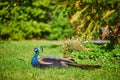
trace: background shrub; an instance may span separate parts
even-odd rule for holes
[[[120,11],[119,7],[120,7],[119,1],[116,1],[112,0],[109,2],[106,1],[108,0],[101,0],[97,1],[91,0],[80,0],[72,1],[64,0],[66,1],[58,0],[1,0],[0,5],[0,39],[18,40],[27,39],[32,39],[34,38],[39,39],[43,38],[52,39],[58,39],[69,38],[72,36],[77,35],[82,38],[88,40],[95,39],[99,39],[101,35],[101,28],[103,28],[107,25],[109,25],[111,31],[113,31],[115,26],[120,26],[120,22],[119,20],[120,16],[119,15]],[[118,32],[117,30],[117,32],[116,35]]]
[[[0,13],[0,17],[1,15],[0,20],[1,24],[0,25],[0,33],[1,39],[18,40],[26,39],[30,39],[34,38],[38,39],[42,38],[51,31],[49,23],[48,24],[49,18],[49,12],[47,11],[51,10],[49,8],[49,0],[45,0],[41,2],[40,0],[39,1],[37,0],[32,1],[34,0],[27,1],[29,0],[19,1],[13,0],[11,1],[7,0],[5,1],[1,1],[0,4],[1,8]]]
[[[74,29],[69,23],[67,19],[68,8],[59,6],[56,6],[55,9],[56,10],[52,12],[52,17],[51,28],[51,30],[52,28],[51,33],[48,37],[48,39],[58,39],[71,38],[74,34],[75,30],[74,32]]]
[[[2,0],[0,3],[0,22],[0,39],[11,40],[15,40],[32,39],[34,38],[37,39],[45,38],[50,39],[62,39],[66,37],[70,37],[73,36],[74,32],[73,26],[72,28],[68,22],[67,17],[67,9],[66,7],[64,8],[60,6],[58,6],[58,4],[53,1],[47,0],[26,0],[22,1],[18,0],[8,0],[4,1]]]

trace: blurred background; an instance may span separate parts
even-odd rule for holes
[[[120,27],[120,1],[118,0],[70,0],[0,0],[0,40],[22,40],[39,39],[58,40],[71,38],[76,36],[82,38],[80,39],[88,40],[103,39],[101,40],[108,39],[117,40],[118,43],[119,41]]]

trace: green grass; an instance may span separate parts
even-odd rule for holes
[[[49,68],[43,69],[33,68],[31,65],[31,59],[34,54],[33,49],[35,47],[39,47],[41,44],[44,48],[44,52],[41,53],[40,56],[46,56],[50,55],[53,56],[57,56],[62,57],[63,55],[60,50],[61,50],[60,46],[62,45],[62,42],[52,41],[18,41],[20,42],[14,41],[1,41],[0,44],[0,80],[120,80],[120,70],[119,68],[115,69],[108,68],[104,68],[92,70],[85,70],[78,68],[73,67],[61,68],[62,69],[54,68]],[[90,62],[89,60],[88,62]]]

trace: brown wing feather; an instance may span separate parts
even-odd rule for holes
[[[42,64],[54,64],[51,62],[46,62],[40,59],[41,60],[37,60]]]

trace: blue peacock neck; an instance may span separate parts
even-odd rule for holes
[[[32,65],[35,66],[35,62],[39,61],[38,60],[39,51],[35,51],[35,54],[32,59],[31,62]]]
[[[39,54],[39,51],[36,51],[34,57],[37,58]]]

